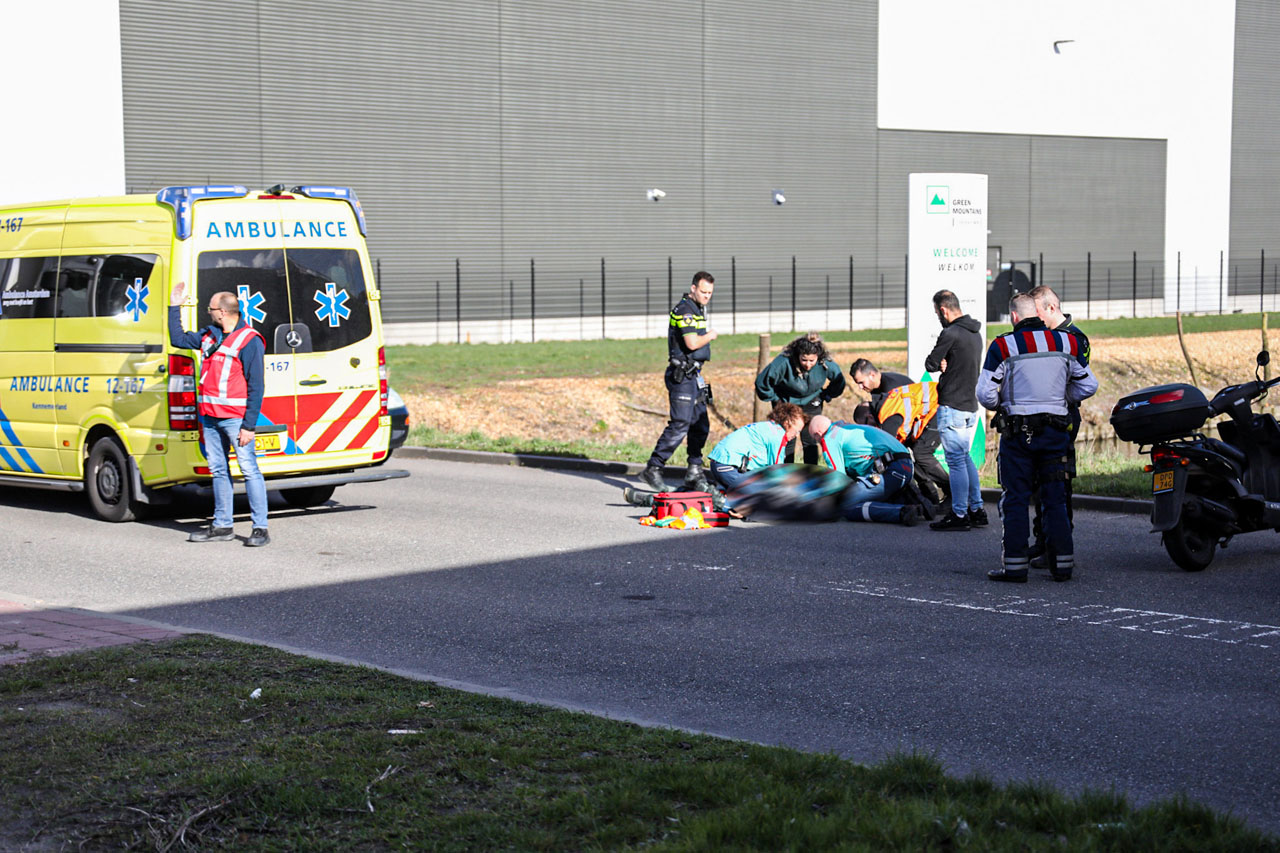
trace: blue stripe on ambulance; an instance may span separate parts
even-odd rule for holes
[[[286,455],[302,455],[304,452],[295,443],[286,430],[283,434],[284,442],[283,453]],[[258,425],[277,426],[272,421],[263,414],[260,413],[257,420]]]
[[[43,473],[23,445],[13,430],[9,420],[2,410],[0,410],[0,429],[21,458],[26,462],[32,473]],[[12,471],[23,471],[20,466],[4,448],[0,445],[0,457]]]

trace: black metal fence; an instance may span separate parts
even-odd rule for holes
[[[652,266],[612,265],[603,257],[595,270],[542,268],[534,258],[519,276],[468,267],[456,259],[451,270],[424,279],[388,271],[377,261],[377,275],[384,292],[383,317],[388,322],[434,322],[439,340],[462,341],[470,324],[520,323],[519,338],[537,338],[539,323],[577,318],[583,337],[609,335],[608,318],[628,316],[661,317],[689,287],[685,265],[677,275],[673,259]],[[823,329],[881,328],[901,324],[910,270],[906,259],[893,266],[859,265],[852,256],[838,264],[808,264],[797,258],[769,267],[741,265],[734,256],[725,267],[715,267],[716,291],[711,308],[718,329],[736,333],[741,314],[756,327],[763,312],[770,328],[798,329],[800,313],[811,326],[814,311],[823,312]],[[1165,313],[1165,259],[1142,257],[1135,251],[1128,258],[1097,260],[1088,252],[1083,260],[1047,261],[1041,255],[1014,267],[1028,276],[1014,284],[1049,284],[1080,317],[1104,310],[1108,316]],[[1180,258],[1173,274],[1172,310],[1213,310],[1205,305],[1217,299],[1217,311],[1236,310],[1240,296],[1258,295],[1260,307],[1264,297],[1280,292],[1280,251],[1271,262],[1262,251],[1257,256],[1221,256],[1217,270],[1182,269]],[[988,282],[989,307],[1007,305],[1009,277],[994,275]]]

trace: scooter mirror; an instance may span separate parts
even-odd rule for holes
[[[1257,355],[1257,365],[1260,367],[1266,367],[1269,363],[1269,352],[1266,350],[1262,350]]]

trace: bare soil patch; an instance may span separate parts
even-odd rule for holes
[[[477,430],[492,438],[537,436],[566,441],[583,438],[614,443],[652,443],[664,426],[668,402],[661,376],[651,372],[624,376],[510,380],[482,388],[427,394],[404,394],[413,425],[423,424],[459,434]],[[1191,380],[1176,335],[1158,337],[1092,339],[1092,366],[1100,382],[1099,393],[1082,407],[1088,431],[1109,431],[1108,418],[1116,399],[1144,386]],[[1201,386],[1209,394],[1228,384],[1252,378],[1254,358],[1262,342],[1257,329],[1189,334],[1185,337]],[[752,420],[756,361],[740,357],[711,361],[705,372],[720,410],[738,426]],[[845,371],[856,357],[866,357],[886,369],[904,369],[907,349],[902,341],[862,342],[831,345],[837,361]],[[851,418],[853,407],[865,397],[853,385],[826,409],[833,418]],[[729,431],[713,418],[710,446]],[[640,409],[663,413],[656,416]]]

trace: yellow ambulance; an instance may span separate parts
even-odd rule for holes
[[[255,447],[267,485],[296,506],[321,505],[339,484],[407,476],[407,472],[385,469],[390,433],[387,372],[377,290],[365,245],[365,218],[356,194],[346,187],[281,185],[259,192],[240,186],[172,186],[150,195],[69,200],[0,208],[0,485],[85,491],[96,514],[109,521],[130,521],[152,504],[168,502],[173,485],[207,482],[210,474],[195,407],[199,352],[171,347],[166,318],[174,282],[194,283],[180,312],[186,329],[208,324],[203,309],[216,291],[238,294],[242,315],[266,339],[264,398]]]

